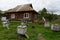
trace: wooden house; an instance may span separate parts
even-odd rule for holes
[[[35,15],[36,17],[37,12],[33,9],[32,4],[25,4],[23,5],[19,5],[12,9],[10,9],[5,12],[5,16],[6,16],[8,20],[12,20],[16,21],[17,20],[22,21],[20,20],[29,21],[34,21],[35,19]]]

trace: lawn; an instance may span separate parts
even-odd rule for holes
[[[47,28],[47,29],[42,25],[37,23],[33,23],[35,24],[35,28],[32,28],[32,24],[30,23],[29,23],[27,28],[28,28],[27,34],[29,35],[29,39],[25,38],[20,39],[23,40],[37,40],[37,37],[38,33],[41,33],[43,37],[47,40],[60,40],[60,32],[54,32],[49,29],[51,28]],[[2,23],[1,25],[1,20],[0,23],[0,40],[17,40],[17,26],[20,25],[20,22],[10,22],[10,24],[9,29],[3,28]]]

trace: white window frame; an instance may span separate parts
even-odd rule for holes
[[[24,18],[29,18],[29,13],[24,13]]]
[[[15,18],[15,14],[11,14],[11,18],[14,19]]]

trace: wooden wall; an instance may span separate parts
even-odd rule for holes
[[[6,13],[8,19],[11,20],[34,20],[35,18],[34,19],[35,15],[34,12],[30,11],[31,12],[16,12]],[[29,13],[29,18],[23,18],[24,13]],[[15,14],[15,19],[11,19],[11,14]]]

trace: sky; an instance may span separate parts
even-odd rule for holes
[[[60,0],[0,0],[0,10],[6,11],[6,10],[16,7],[18,5],[26,4],[30,4],[31,3],[32,4],[34,9],[37,11],[42,10],[44,8],[45,8],[51,12],[55,13],[56,14],[60,15]]]

